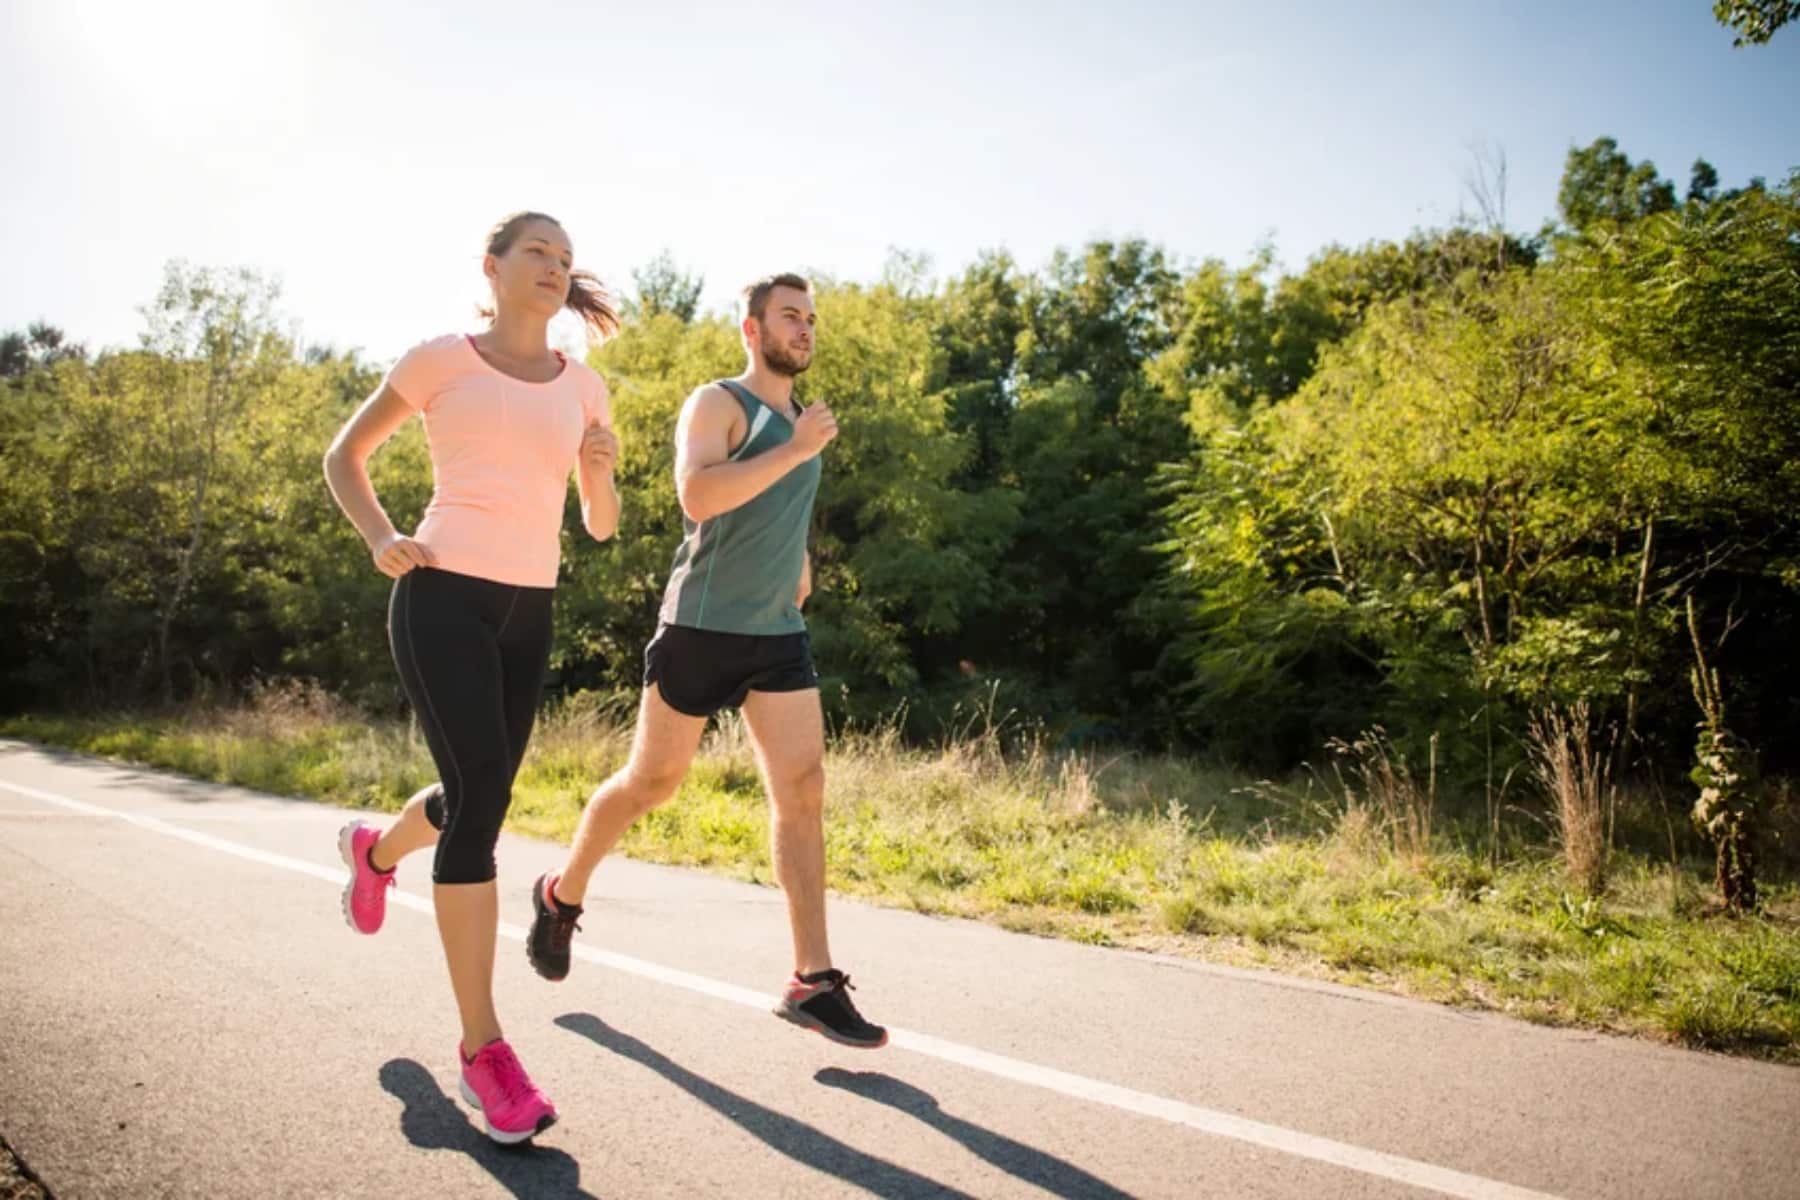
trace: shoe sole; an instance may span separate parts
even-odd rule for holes
[[[543,1115],[533,1129],[513,1132],[497,1129],[488,1118],[478,1096],[464,1078],[459,1081],[463,1099],[481,1115],[484,1131],[491,1140],[503,1145],[514,1145],[527,1141],[556,1124],[557,1116],[553,1113]]]
[[[544,968],[532,952],[528,939],[526,949],[526,954],[528,962],[536,974],[541,978],[550,982],[560,982],[565,980],[568,974],[566,970],[560,974],[552,974]]]
[[[346,923],[353,931],[366,936],[379,931],[380,925],[366,932],[357,925],[353,917],[351,901],[357,874],[353,858],[353,841],[356,831],[366,824],[360,820],[353,820],[341,828],[338,837],[338,850],[350,876],[341,895],[341,909]]]
[[[817,1033],[829,1040],[846,1047],[871,1050],[883,1048],[888,1044],[888,1034],[884,1031],[879,1041],[858,1040],[837,1032],[804,1012],[790,1008],[784,1004],[772,1009],[773,1015],[797,1026]]]

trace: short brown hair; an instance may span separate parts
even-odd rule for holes
[[[763,277],[745,286],[741,294],[743,317],[762,320],[770,293],[777,287],[788,287],[811,294],[812,286],[807,278],[792,272],[784,272]]]

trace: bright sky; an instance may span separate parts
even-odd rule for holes
[[[1510,166],[1509,224],[1530,231],[1551,214],[1565,151],[1607,134],[1684,186],[1694,157],[1707,156],[1728,186],[1800,167],[1800,26],[1783,29],[1768,46],[1736,50],[1704,0],[1387,0],[1357,4],[1054,0],[909,3],[387,3],[380,0],[0,0],[0,160],[7,168],[0,194],[0,329],[46,318],[92,346],[133,344],[166,259],[256,267],[278,277],[302,337],[389,358],[425,336],[473,326],[482,235],[500,215],[527,206],[557,214],[573,237],[577,260],[619,288],[663,247],[706,280],[705,304],[720,308],[748,277],[792,266],[861,281],[878,277],[890,246],[929,253],[938,273],[956,273],[983,248],[1007,248],[1028,268],[1094,236],[1148,236],[1187,262],[1214,255],[1237,265],[1266,237],[1292,267],[1329,242],[1356,244],[1450,221],[1466,201],[1461,184],[1475,139],[1503,147]]]

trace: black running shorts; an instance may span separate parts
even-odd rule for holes
[[[663,624],[645,649],[644,686],[656,685],[664,701],[675,710],[696,717],[711,716],[719,710],[740,705],[749,692],[793,692],[819,687],[807,633],[764,635],[738,634]]]

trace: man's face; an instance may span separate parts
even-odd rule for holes
[[[804,372],[810,364],[813,353],[816,316],[810,294],[803,290],[784,286],[774,288],[768,295],[762,318],[757,319],[759,353],[764,363],[771,371],[792,377]]]

